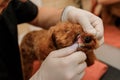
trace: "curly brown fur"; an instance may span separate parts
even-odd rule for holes
[[[81,36],[81,40],[83,41],[84,46],[79,47],[78,50],[81,50],[85,52],[87,56],[87,60],[86,61],[88,65],[88,66],[93,64],[94,62],[95,57],[93,51],[97,46],[97,42],[95,38],[90,34],[85,33],[82,29],[81,25],[75,24],[73,24],[69,22],[61,22],[57,24],[58,25],[53,26],[48,30],[33,31],[29,33],[25,36],[24,37],[22,42],[20,46],[20,48],[22,60],[23,69],[25,80],[28,80],[32,74],[31,75],[32,70],[33,66],[32,68],[33,63],[35,60],[39,60],[41,62],[46,58],[51,51],[62,48],[69,46],[76,42],[78,38],[78,34],[79,35]]]

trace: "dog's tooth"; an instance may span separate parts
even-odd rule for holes
[[[80,43],[78,43],[78,47],[81,48],[79,47],[84,46],[84,44]]]

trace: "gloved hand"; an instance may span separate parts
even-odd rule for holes
[[[104,36],[103,32],[104,34],[103,24],[102,20],[100,18],[89,12],[81,9],[76,8],[72,6],[69,6],[65,8],[63,12],[62,17],[61,16],[62,21],[69,21],[74,23],[78,23],[81,24],[82,28],[83,26],[83,29],[85,32],[93,34],[98,40],[99,46],[102,44],[103,44],[104,40],[103,34]]]
[[[75,52],[78,46],[78,44],[75,44],[69,47],[58,50],[51,52],[42,64],[40,68],[30,80],[79,80],[83,77],[84,73],[84,69],[86,68],[86,61],[85,63],[86,55],[82,52]]]

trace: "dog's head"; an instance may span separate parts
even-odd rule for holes
[[[84,32],[81,26],[82,25],[74,24],[73,24],[69,22],[61,22],[59,23],[55,26],[51,28],[52,30],[51,34],[52,32],[52,39],[56,48],[58,49],[66,47],[71,45],[76,42],[78,42],[79,46],[82,46],[82,48],[89,49],[95,49],[98,45],[97,46],[97,41],[93,35],[89,34]]]
[[[57,25],[53,27],[49,30],[51,34],[52,39],[51,39],[53,43],[53,44],[56,48],[57,49],[63,48],[71,45],[75,43],[76,42],[77,42],[79,46],[77,50],[80,51],[78,50],[85,52],[87,56],[87,60],[86,61],[88,66],[92,65],[94,62],[95,58],[93,50],[98,47],[97,40],[92,34],[85,33],[82,28],[81,25],[77,24],[75,24],[68,22],[61,22],[63,23],[58,23]]]

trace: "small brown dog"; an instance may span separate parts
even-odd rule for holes
[[[25,35],[20,46],[20,47],[22,62],[23,71],[25,80],[28,80],[30,78],[33,67],[32,68],[33,63],[35,60],[39,60],[41,62],[46,58],[51,51],[66,47],[71,45],[76,42],[78,42],[79,45],[78,50],[84,51],[85,52],[87,56],[87,60],[86,61],[88,66],[92,65],[94,63],[95,57],[93,51],[98,45],[97,46],[97,41],[94,37],[93,35],[85,33],[82,28],[81,25],[75,24],[73,24],[69,22],[61,22],[54,26],[53,26],[48,30],[33,31],[28,33],[29,34]]]

